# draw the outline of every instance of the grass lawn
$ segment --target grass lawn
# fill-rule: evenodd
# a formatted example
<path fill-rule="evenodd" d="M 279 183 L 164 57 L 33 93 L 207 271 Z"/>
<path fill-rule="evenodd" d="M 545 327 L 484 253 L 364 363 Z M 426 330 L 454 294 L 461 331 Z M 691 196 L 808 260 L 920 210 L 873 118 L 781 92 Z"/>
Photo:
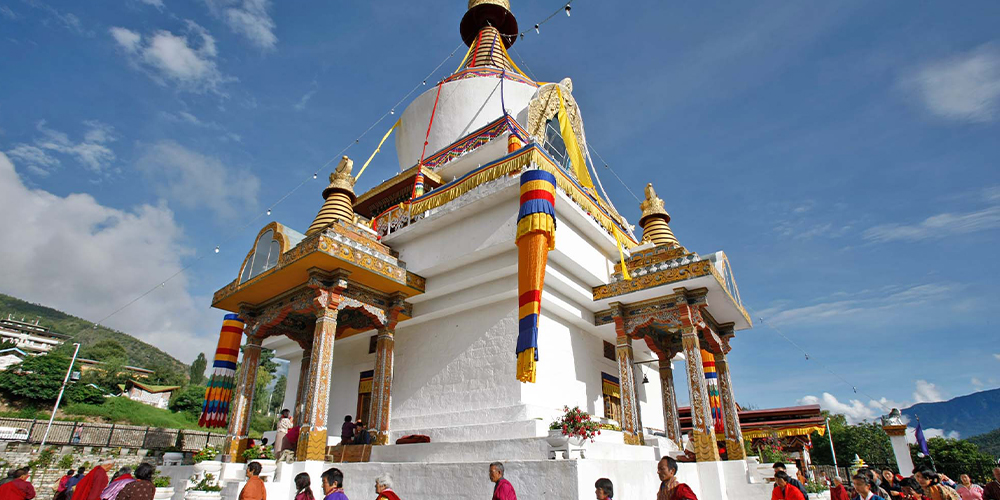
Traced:
<path fill-rule="evenodd" d="M 174 413 L 168 410 L 153 407 L 122 397 L 113 397 L 106 400 L 103 405 L 81 404 L 71 404 L 64 407 L 61 412 L 70 417 L 76 416 L 97 417 L 108 422 L 167 428 L 207 430 L 197 426 L 197 418 L 187 413 Z"/>

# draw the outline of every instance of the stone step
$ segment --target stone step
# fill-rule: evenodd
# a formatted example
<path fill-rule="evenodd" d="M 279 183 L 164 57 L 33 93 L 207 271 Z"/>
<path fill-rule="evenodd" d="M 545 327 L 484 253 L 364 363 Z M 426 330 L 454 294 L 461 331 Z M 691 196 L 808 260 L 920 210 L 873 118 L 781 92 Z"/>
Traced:
<path fill-rule="evenodd" d="M 514 405 L 510 406 L 485 409 L 477 409 L 454 412 L 397 417 L 393 414 L 390 424 L 390 429 L 404 429 L 434 427 L 442 427 L 450 425 L 466 425 L 474 423 L 508 422 L 515 421 L 529 420 L 528 405 Z"/>
<path fill-rule="evenodd" d="M 545 436 L 548 431 L 548 424 L 539 420 L 523 420 L 509 422 L 487 423 L 441 427 L 390 428 L 390 443 L 406 435 L 417 434 L 430 436 L 431 442 L 466 442 L 529 438 Z"/>

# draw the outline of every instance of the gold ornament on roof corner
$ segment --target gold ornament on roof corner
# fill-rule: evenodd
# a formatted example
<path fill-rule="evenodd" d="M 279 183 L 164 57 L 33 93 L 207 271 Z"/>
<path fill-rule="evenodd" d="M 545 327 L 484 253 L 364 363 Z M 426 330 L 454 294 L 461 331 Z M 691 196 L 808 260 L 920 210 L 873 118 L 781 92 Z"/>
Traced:
<path fill-rule="evenodd" d="M 356 200 L 356 196 L 353 190 L 355 179 L 351 174 L 354 161 L 344 155 L 333 173 L 329 177 L 330 183 L 323 191 L 324 204 L 307 231 L 306 236 L 311 235 L 322 230 L 337 220 L 353 223 L 356 219 L 353 209 L 353 204 Z"/>
<path fill-rule="evenodd" d="M 664 207 L 664 201 L 657 196 L 652 184 L 648 183 L 645 189 L 645 200 L 640 203 L 642 214 L 638 224 L 643 228 L 643 242 L 651 242 L 658 246 L 661 245 L 680 246 L 669 225 L 671 219 Z"/>
<path fill-rule="evenodd" d="M 560 86 L 567 113 L 574 132 L 578 138 L 582 138 L 584 130 L 581 115 L 576 101 L 572 94 L 573 90 L 573 81 L 569 78 L 565 78 L 558 83 L 548 83 L 540 86 L 535 95 L 529 103 L 528 111 L 527 132 L 540 143 L 545 136 L 545 130 L 546 122 L 553 119 L 559 111 L 559 97 L 556 91 L 556 85 Z"/>

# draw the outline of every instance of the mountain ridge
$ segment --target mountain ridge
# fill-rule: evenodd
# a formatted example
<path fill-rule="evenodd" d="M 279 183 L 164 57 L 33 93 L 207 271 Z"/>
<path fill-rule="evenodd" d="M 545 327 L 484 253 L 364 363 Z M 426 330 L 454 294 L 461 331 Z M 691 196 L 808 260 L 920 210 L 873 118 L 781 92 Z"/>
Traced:
<path fill-rule="evenodd" d="M 158 367 L 165 366 L 186 374 L 189 366 L 158 348 L 127 333 L 102 326 L 96 326 L 91 322 L 56 309 L 46 306 L 29 302 L 12 296 L 0 293 L 0 312 L 5 316 L 9 314 L 29 320 L 40 319 L 40 325 L 62 334 L 72 337 L 73 341 L 80 342 L 84 348 L 105 340 L 117 341 L 125 350 L 128 356 L 128 361 L 131 365 L 154 370 Z"/>
<path fill-rule="evenodd" d="M 946 432 L 954 431 L 958 432 L 961 438 L 965 438 L 984 434 L 1000 427 L 1000 388 L 996 388 L 956 397 L 946 401 L 927 403 L 918 403 L 900 411 L 910 419 L 909 426 L 915 427 L 918 416 L 923 428 L 938 428 Z"/>

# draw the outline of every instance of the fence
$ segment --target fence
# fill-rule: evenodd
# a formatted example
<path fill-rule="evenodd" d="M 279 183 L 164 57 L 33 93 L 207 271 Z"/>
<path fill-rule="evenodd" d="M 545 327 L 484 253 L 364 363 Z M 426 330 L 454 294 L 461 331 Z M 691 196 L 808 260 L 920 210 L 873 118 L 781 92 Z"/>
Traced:
<path fill-rule="evenodd" d="M 196 451 L 209 445 L 221 448 L 225 435 L 194 430 L 169 429 L 144 426 L 54 421 L 45 444 L 103 447 L 137 448 L 155 450 L 174 448 L 184 451 Z M 23 429 L 28 432 L 28 437 L 25 441 L 31 443 L 41 443 L 48 424 L 48 420 L 40 420 L 9 418 L 0 418 L 0 427 Z"/>

